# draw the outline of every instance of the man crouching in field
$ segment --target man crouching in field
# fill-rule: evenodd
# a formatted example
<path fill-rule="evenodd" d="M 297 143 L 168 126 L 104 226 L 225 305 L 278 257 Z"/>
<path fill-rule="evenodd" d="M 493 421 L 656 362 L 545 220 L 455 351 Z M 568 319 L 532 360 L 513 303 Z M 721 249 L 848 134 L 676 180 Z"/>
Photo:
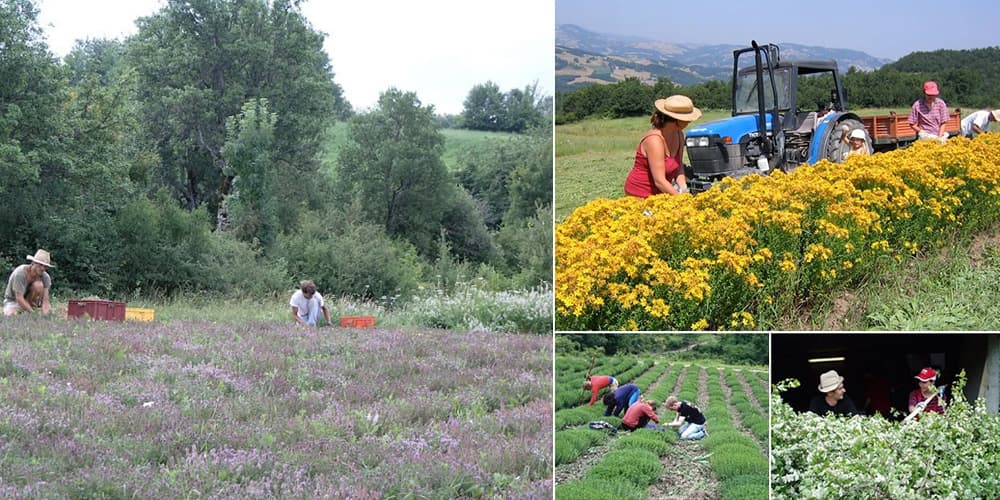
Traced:
<path fill-rule="evenodd" d="M 686 401 L 680 401 L 676 396 L 669 396 L 665 402 L 665 406 L 669 409 L 678 413 L 673 421 L 665 425 L 672 427 L 678 428 L 678 433 L 681 439 L 692 440 L 697 440 L 706 437 L 707 433 L 705 429 L 706 419 L 700 410 Z"/>
<path fill-rule="evenodd" d="M 312 280 L 305 280 L 300 283 L 300 289 L 295 292 L 292 296 L 289 303 L 294 318 L 297 324 L 316 326 L 320 316 L 321 311 L 328 324 L 332 325 L 331 316 L 322 296 L 317 290 L 316 286 Z"/>
<path fill-rule="evenodd" d="M 54 267 L 50 261 L 50 256 L 47 251 L 39 249 L 34 256 L 25 257 L 31 263 L 18 266 L 10 275 L 4 294 L 3 316 L 13 316 L 23 311 L 32 312 L 39 308 L 43 314 L 51 313 L 50 296 L 51 278 L 47 272 L 48 268 Z"/>

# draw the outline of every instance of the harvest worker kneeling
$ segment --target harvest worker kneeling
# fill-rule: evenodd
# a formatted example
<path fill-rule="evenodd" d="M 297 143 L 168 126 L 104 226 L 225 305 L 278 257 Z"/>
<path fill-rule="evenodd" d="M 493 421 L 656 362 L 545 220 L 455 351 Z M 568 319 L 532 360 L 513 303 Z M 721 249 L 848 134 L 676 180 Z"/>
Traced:
<path fill-rule="evenodd" d="M 31 263 L 18 266 L 10 275 L 5 291 L 3 309 L 4 316 L 11 316 L 24 311 L 31 312 L 40 309 L 43 314 L 51 313 L 50 296 L 51 278 L 46 270 L 55 266 L 51 264 L 49 252 L 39 249 L 34 256 L 25 257 Z"/>
<path fill-rule="evenodd" d="M 316 286 L 312 280 L 305 280 L 300 283 L 300 289 L 295 292 L 292 296 L 289 303 L 294 318 L 297 324 L 316 326 L 320 316 L 321 311 L 328 324 L 332 325 L 331 316 L 322 296 L 317 290 Z"/>
<path fill-rule="evenodd" d="M 669 427 L 673 427 L 678 428 L 678 433 L 681 439 L 694 440 L 702 439 L 707 436 L 707 432 L 705 428 L 706 422 L 706 418 L 700 410 L 686 401 L 682 401 L 674 396 L 669 396 L 665 402 L 665 406 L 669 409 L 678 413 L 673 421 L 666 424 Z"/>

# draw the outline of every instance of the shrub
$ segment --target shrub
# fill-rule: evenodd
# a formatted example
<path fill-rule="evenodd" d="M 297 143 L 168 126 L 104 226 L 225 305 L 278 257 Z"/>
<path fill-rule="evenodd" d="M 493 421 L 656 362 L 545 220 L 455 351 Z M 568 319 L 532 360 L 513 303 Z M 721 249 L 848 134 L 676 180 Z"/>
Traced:
<path fill-rule="evenodd" d="M 720 483 L 719 490 L 721 498 L 727 500 L 753 500 L 758 499 L 765 500 L 769 498 L 768 482 L 768 478 L 766 474 L 748 474 L 730 477 Z"/>
<path fill-rule="evenodd" d="M 638 449 L 613 450 L 607 454 L 596 464 L 586 471 L 586 476 L 607 480 L 620 480 L 637 485 L 646 486 L 655 482 L 662 472 L 663 466 L 656 454 L 650 451 Z"/>
<path fill-rule="evenodd" d="M 755 474 L 766 475 L 768 470 L 768 461 L 755 446 L 739 444 L 724 444 L 711 449 L 710 465 L 720 479 L 726 479 L 730 477 L 746 474 Z"/>
<path fill-rule="evenodd" d="M 604 500 L 608 499 L 625 500 L 646 500 L 646 488 L 618 480 L 607 480 L 596 478 L 585 478 L 581 480 L 567 482 L 558 484 L 555 489 L 555 499 L 560 500 Z"/>

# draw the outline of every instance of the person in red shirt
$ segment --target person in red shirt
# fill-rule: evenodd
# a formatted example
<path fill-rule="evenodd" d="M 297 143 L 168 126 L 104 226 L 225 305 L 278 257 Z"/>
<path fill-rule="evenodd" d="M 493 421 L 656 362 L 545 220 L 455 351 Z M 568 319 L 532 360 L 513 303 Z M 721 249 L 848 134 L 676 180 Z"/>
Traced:
<path fill-rule="evenodd" d="M 583 384 L 583 390 L 590 390 L 592 393 L 589 405 L 593 405 L 597 400 L 600 390 L 607 387 L 612 391 L 616 390 L 618 387 L 618 381 L 612 376 L 593 376 L 587 375 L 587 377 Z"/>
<path fill-rule="evenodd" d="M 945 410 L 942 399 L 942 396 L 934 385 L 938 375 L 937 371 L 930 367 L 925 367 L 914 377 L 918 382 L 918 388 L 914 390 L 909 394 L 908 403 L 908 408 L 911 413 L 918 409 L 924 412 L 931 412 L 943 414 Z"/>
<path fill-rule="evenodd" d="M 626 194 L 643 198 L 662 193 L 673 195 L 688 192 L 686 181 L 681 163 L 685 144 L 685 136 L 683 129 L 691 122 L 700 118 L 702 113 L 687 96 L 674 95 L 664 99 L 660 99 L 654 102 L 655 110 L 650 119 L 652 127 L 642 138 L 637 147 L 634 164 L 625 181 L 624 187 Z"/>
<path fill-rule="evenodd" d="M 626 411 L 621 421 L 621 428 L 630 431 L 630 432 L 640 428 L 650 428 L 658 430 L 661 429 L 655 425 L 648 427 L 650 421 L 659 423 L 659 418 L 655 411 L 657 405 L 656 401 L 643 398 L 630 406 Z"/>

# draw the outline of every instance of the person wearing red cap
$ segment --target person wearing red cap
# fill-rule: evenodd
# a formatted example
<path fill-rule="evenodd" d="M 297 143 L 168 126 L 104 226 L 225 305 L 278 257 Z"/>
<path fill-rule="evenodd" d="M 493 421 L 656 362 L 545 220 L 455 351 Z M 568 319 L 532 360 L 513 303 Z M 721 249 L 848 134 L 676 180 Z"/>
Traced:
<path fill-rule="evenodd" d="M 938 85 L 933 81 L 926 81 L 923 86 L 924 98 L 916 101 L 912 106 L 908 122 L 920 140 L 937 140 L 943 144 L 948 139 L 948 134 L 945 130 L 945 126 L 948 120 L 948 111 L 947 104 L 940 98 Z"/>
<path fill-rule="evenodd" d="M 909 395 L 908 404 L 909 413 L 913 413 L 915 410 L 920 409 L 924 412 L 934 412 L 939 414 L 943 414 L 945 410 L 942 404 L 942 396 L 934 385 L 938 375 L 937 371 L 930 367 L 925 367 L 914 377 L 918 382 L 918 389 L 913 390 Z"/>

